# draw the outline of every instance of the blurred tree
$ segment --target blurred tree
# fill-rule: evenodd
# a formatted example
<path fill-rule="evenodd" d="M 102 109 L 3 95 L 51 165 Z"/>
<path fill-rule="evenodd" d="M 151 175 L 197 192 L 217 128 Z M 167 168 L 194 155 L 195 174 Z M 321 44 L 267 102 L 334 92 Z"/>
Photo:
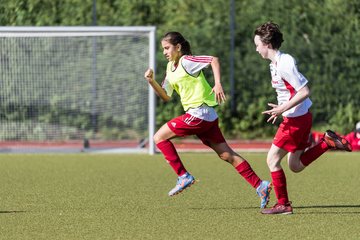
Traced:
<path fill-rule="evenodd" d="M 253 43 L 253 31 L 259 24 L 271 20 L 279 24 L 284 34 L 285 42 L 280 50 L 292 54 L 297 60 L 300 71 L 309 79 L 312 92 L 314 123 L 314 128 L 322 128 L 331 124 L 339 132 L 353 128 L 353 123 L 359 120 L 357 114 L 349 114 L 349 111 L 359 112 L 360 100 L 360 85 L 359 81 L 360 71 L 360 45 L 356 43 L 360 36 L 359 26 L 360 6 L 359 0 L 328 0 L 308 1 L 288 0 L 258 1 L 244 0 L 235 2 L 236 22 L 235 73 L 236 112 L 231 114 L 229 103 L 219 107 L 218 112 L 222 119 L 221 123 L 226 135 L 250 138 L 269 137 L 274 129 L 260 113 L 267 107 L 266 103 L 276 101 L 274 92 L 270 84 L 270 76 L 267 63 L 260 58 Z M 229 25 L 229 0 L 209 0 L 205 1 L 179 0 L 168 1 L 162 0 L 97 0 L 97 23 L 101 26 L 152 25 L 157 26 L 157 38 L 159 42 L 162 35 L 169 31 L 180 31 L 190 41 L 194 54 L 215 55 L 221 59 L 222 82 L 226 92 L 230 92 L 228 79 L 229 73 L 230 32 Z M 92 24 L 92 0 L 55 0 L 51 1 L 37 0 L 1 0 L 0 5 L 0 24 L 4 26 L 87 26 Z M 183 111 L 179 105 L 179 99 L 175 98 L 168 104 L 158 103 L 157 122 L 160 126 L 171 117 L 179 114 Z M 159 44 L 157 59 L 157 80 L 161 82 L 165 70 L 166 60 L 162 55 Z M 212 81 L 211 73 L 207 72 L 210 81 Z"/>

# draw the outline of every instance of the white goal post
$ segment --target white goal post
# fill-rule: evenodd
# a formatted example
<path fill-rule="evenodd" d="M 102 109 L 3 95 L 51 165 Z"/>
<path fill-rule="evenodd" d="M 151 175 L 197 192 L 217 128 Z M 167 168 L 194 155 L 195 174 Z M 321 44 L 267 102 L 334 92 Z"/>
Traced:
<path fill-rule="evenodd" d="M 106 27 L 98 26 L 94 27 L 0 27 L 0 152 L 56 151 L 66 150 L 108 152 L 141 152 L 156 153 L 152 137 L 155 131 L 155 112 L 156 100 L 154 92 L 143 77 L 145 71 L 149 66 L 155 70 L 155 37 L 156 28 L 152 26 Z"/>

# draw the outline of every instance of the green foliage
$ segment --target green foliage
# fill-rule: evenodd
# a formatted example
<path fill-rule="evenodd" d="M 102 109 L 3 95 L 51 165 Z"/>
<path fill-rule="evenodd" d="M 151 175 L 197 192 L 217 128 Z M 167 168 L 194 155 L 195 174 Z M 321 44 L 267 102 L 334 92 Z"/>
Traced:
<path fill-rule="evenodd" d="M 356 106 L 351 102 L 345 105 L 340 105 L 336 112 L 335 111 L 333 115 L 330 119 L 329 122 L 332 129 L 336 129 L 340 132 L 342 133 L 346 133 L 350 132 L 354 130 L 354 127 L 359 120 L 360 119 L 360 115 L 359 106 Z"/>
<path fill-rule="evenodd" d="M 276 102 L 275 93 L 270 84 L 270 76 L 267 63 L 255 51 L 253 40 L 253 31 L 261 23 L 271 20 L 277 22 L 283 31 L 285 40 L 281 50 L 294 56 L 297 60 L 299 69 L 310 81 L 309 85 L 312 92 L 314 127 L 330 127 L 339 132 L 348 131 L 359 120 L 360 88 L 359 78 L 360 74 L 360 45 L 356 43 L 360 36 L 359 25 L 360 5 L 358 0 L 285 1 L 281 0 L 268 1 L 262 0 L 256 1 L 235 1 L 236 25 L 235 68 L 235 95 L 236 109 L 232 113 L 228 103 L 218 108 L 221 119 L 221 126 L 227 136 L 247 138 L 261 138 L 269 136 L 273 133 L 274 127 L 266 121 L 266 117 L 261 114 L 267 107 L 267 102 Z M 181 31 L 190 42 L 194 54 L 211 55 L 218 56 L 221 61 L 222 81 L 225 92 L 230 92 L 229 72 L 230 40 L 230 8 L 228 0 L 210 0 L 204 1 L 182 0 L 167 1 L 163 0 L 97 0 L 97 24 L 107 26 L 144 25 L 156 25 L 158 41 L 166 31 Z M 31 25 L 40 26 L 63 25 L 72 26 L 93 24 L 92 1 L 69 0 L 65 1 L 17 0 L 2 0 L 0 4 L 0 24 L 6 26 L 16 26 Z M 159 127 L 173 117 L 183 112 L 175 96 L 170 103 L 158 103 L 157 115 L 157 123 Z M 164 75 L 166 60 L 162 55 L 160 45 L 158 46 L 156 79 L 161 82 Z M 212 82 L 211 72 L 207 70 L 208 80 Z"/>

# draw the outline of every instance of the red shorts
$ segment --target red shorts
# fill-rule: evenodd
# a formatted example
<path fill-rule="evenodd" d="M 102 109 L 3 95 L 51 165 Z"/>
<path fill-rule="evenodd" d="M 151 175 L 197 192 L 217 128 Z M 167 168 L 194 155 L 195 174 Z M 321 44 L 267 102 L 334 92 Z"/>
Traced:
<path fill-rule="evenodd" d="M 209 122 L 195 117 L 187 113 L 167 122 L 167 124 L 172 131 L 178 136 L 182 137 L 192 135 L 196 135 L 205 145 L 210 146 L 210 143 L 220 143 L 225 142 L 225 140 L 220 129 L 218 125 L 218 119 L 212 122 Z"/>
<path fill-rule="evenodd" d="M 303 150 L 310 146 L 309 137 L 312 125 L 312 114 L 309 112 L 304 115 L 296 117 L 289 118 L 285 117 L 283 121 L 280 125 L 274 138 L 273 144 L 280 148 L 293 153 L 297 150 Z"/>

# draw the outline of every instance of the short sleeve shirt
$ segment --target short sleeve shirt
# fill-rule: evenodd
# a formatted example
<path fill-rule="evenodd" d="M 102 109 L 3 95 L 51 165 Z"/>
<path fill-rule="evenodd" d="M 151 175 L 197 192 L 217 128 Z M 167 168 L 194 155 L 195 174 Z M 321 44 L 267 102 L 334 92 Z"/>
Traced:
<path fill-rule="evenodd" d="M 297 68 L 295 59 L 289 54 L 282 53 L 279 51 L 275 58 L 276 63 L 270 63 L 271 80 L 272 86 L 276 91 L 277 95 L 278 105 L 280 105 L 288 101 L 302 88 L 307 85 L 308 81 L 298 70 Z M 311 100 L 307 97 L 305 100 L 292 108 L 284 112 L 282 115 L 286 117 L 294 117 L 301 116 L 307 113 L 312 104 Z"/>

